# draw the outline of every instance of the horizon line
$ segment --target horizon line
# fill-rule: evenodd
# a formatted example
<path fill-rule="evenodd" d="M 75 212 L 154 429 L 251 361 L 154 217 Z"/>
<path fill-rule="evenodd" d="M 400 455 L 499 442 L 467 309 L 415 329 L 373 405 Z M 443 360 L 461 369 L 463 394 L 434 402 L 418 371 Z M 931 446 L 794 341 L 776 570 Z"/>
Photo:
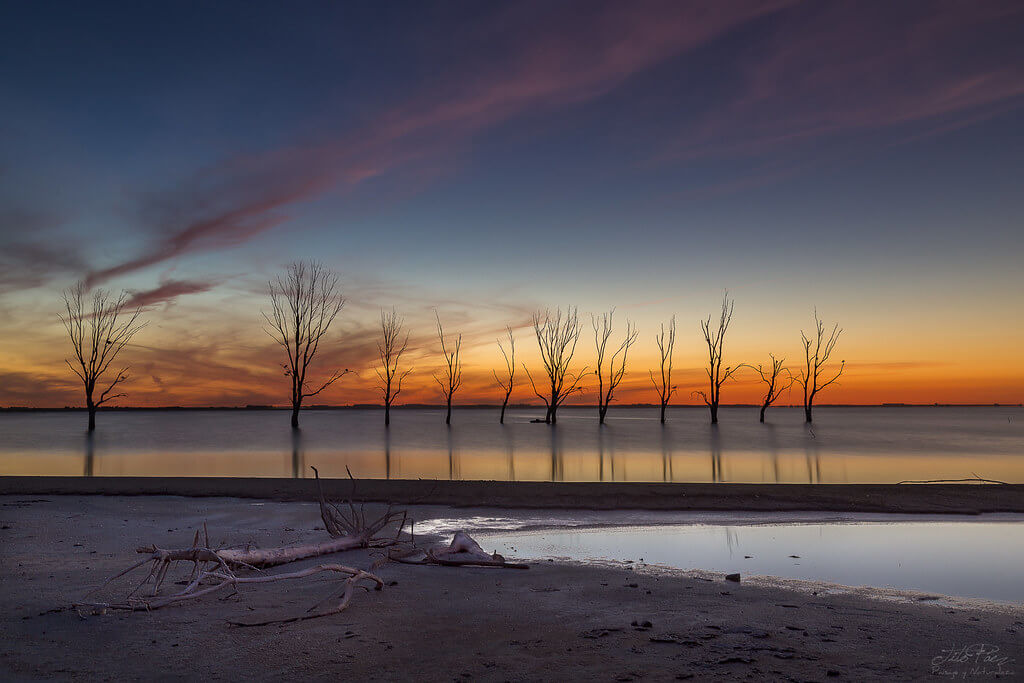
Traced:
<path fill-rule="evenodd" d="M 1013 403 L 998 402 L 986 403 L 945 403 L 939 402 L 921 403 L 899 402 L 877 403 L 843 403 L 819 404 L 814 407 L 848 408 L 883 407 L 895 408 L 902 407 L 1024 407 L 1023 402 Z M 249 404 L 242 406 L 219 405 L 197 406 L 171 405 L 157 406 L 104 406 L 97 409 L 101 411 L 166 410 L 292 410 L 291 406 L 268 404 Z M 351 410 L 384 409 L 383 404 L 358 403 L 341 405 L 323 404 L 304 405 L 301 410 Z M 0 406 L 0 412 L 87 411 L 85 406 L 42 407 L 22 406 Z M 420 403 L 392 405 L 391 409 L 446 409 L 446 404 Z M 502 409 L 502 404 L 484 403 L 453 404 L 452 408 L 469 409 Z M 660 404 L 650 403 L 617 404 L 613 407 L 624 409 L 660 408 Z M 729 404 L 721 403 L 719 408 L 761 408 L 760 403 L 741 403 Z M 506 409 L 545 409 L 544 404 L 507 404 Z M 678 404 L 666 406 L 670 408 L 699 409 L 707 410 L 709 406 L 696 404 Z M 574 404 L 561 407 L 572 409 L 598 409 L 597 404 Z M 802 404 L 771 405 L 770 408 L 803 408 Z"/>

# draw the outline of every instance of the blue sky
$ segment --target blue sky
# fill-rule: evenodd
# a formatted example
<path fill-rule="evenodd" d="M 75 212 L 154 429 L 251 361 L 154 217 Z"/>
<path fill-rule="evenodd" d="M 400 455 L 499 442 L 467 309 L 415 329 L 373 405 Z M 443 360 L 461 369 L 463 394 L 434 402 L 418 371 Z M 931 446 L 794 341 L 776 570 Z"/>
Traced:
<path fill-rule="evenodd" d="M 129 289 L 168 318 L 194 321 L 216 299 L 259 308 L 261 283 L 291 259 L 318 257 L 345 273 L 364 312 L 406 300 L 423 308 L 450 301 L 501 328 L 487 301 L 506 297 L 512 310 L 573 303 L 592 311 L 616 304 L 649 326 L 675 312 L 711 308 L 725 288 L 795 327 L 816 303 L 860 324 L 889 328 L 918 317 L 916 336 L 929 338 L 966 316 L 999 337 L 999 311 L 1020 310 L 1024 150 L 1024 12 L 1014 2 L 766 2 L 308 3 L 298 8 L 278 3 L 23 3 L 6 5 L 0 25 L 0 268 L 0 306 L 12 331 L 39 325 L 40 304 L 80 277 L 97 286 Z M 46 360 L 16 353 L 0 345 L 10 373 Z M 865 340 L 859 348 L 872 359 L 884 352 Z M 1020 339 L 1021 323 L 1011 323 L 1003 339 Z M 984 352 L 1001 359 L 1007 340 Z"/>

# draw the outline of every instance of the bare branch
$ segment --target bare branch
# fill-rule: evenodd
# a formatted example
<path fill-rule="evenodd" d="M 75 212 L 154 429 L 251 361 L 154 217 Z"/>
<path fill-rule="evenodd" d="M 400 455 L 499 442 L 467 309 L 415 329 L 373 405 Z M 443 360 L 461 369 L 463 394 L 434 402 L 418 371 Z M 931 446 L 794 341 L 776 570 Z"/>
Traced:
<path fill-rule="evenodd" d="M 399 372 L 399 363 L 408 346 L 409 335 L 406 331 L 403 338 L 404 320 L 393 307 L 390 312 L 381 311 L 381 338 L 377 345 L 381 367 L 374 370 L 381 382 L 378 386 L 381 392 L 385 410 L 385 424 L 390 425 L 390 407 L 401 392 L 402 382 L 412 369 L 408 369 L 403 372 Z"/>
<path fill-rule="evenodd" d="M 660 362 L 658 379 L 654 375 L 653 371 L 649 371 L 651 381 L 659 395 L 661 422 L 665 423 L 665 412 L 668 404 L 676 389 L 672 382 L 673 356 L 676 333 L 676 320 L 674 314 L 669 322 L 669 326 L 667 331 L 664 323 L 661 324 L 659 334 L 654 337 L 659 350 L 659 356 Z"/>
<path fill-rule="evenodd" d="M 727 291 L 723 298 L 720 315 L 717 328 L 712 328 L 712 318 L 709 314 L 707 319 L 700 322 L 701 329 L 708 349 L 709 365 L 705 368 L 709 383 L 709 388 L 707 392 L 701 391 L 693 392 L 701 395 L 710 409 L 711 415 L 711 421 L 714 425 L 718 420 L 718 409 L 720 402 L 722 385 L 731 378 L 740 366 L 728 366 L 723 369 L 724 345 L 725 337 L 733 315 L 734 301 L 730 300 Z"/>
<path fill-rule="evenodd" d="M 65 359 L 67 365 L 83 383 L 89 415 L 89 430 L 95 429 L 95 410 L 104 403 L 126 395 L 122 393 L 112 394 L 113 389 L 128 378 L 125 369 L 118 373 L 96 400 L 95 392 L 113 362 L 145 324 L 139 320 L 142 311 L 141 307 L 131 310 L 127 309 L 128 293 L 123 291 L 116 299 L 106 290 L 98 289 L 93 292 L 88 310 L 86 306 L 88 291 L 84 283 L 80 282 L 63 292 L 64 312 L 58 314 L 71 342 L 75 360 Z"/>
<path fill-rule="evenodd" d="M 557 423 L 557 409 L 569 395 L 583 391 L 579 384 L 583 377 L 583 370 L 573 377 L 568 370 L 582 329 L 576 307 L 568 307 L 563 318 L 562 309 L 557 309 L 553 315 L 550 311 L 536 312 L 533 317 L 533 325 L 549 387 L 543 394 L 538 390 L 531 375 L 530 380 L 536 394 L 544 400 L 547 407 L 546 422 Z M 570 385 L 566 385 L 566 378 L 570 379 Z"/>
<path fill-rule="evenodd" d="M 801 338 L 805 359 L 804 367 L 797 373 L 793 380 L 803 388 L 803 400 L 806 422 L 812 422 L 813 401 L 818 392 L 836 382 L 845 370 L 845 360 L 841 361 L 839 367 L 829 379 L 824 378 L 826 368 L 842 330 L 836 323 L 827 337 L 824 323 L 819 317 L 815 308 L 814 312 L 815 326 L 815 335 L 813 339 L 801 330 Z"/>
<path fill-rule="evenodd" d="M 604 364 L 607 352 L 607 344 L 613 332 L 613 324 L 614 308 L 607 313 L 603 314 L 599 325 L 596 317 L 592 315 L 592 326 L 594 330 L 597 355 L 597 360 L 595 372 L 598 382 L 598 397 L 599 423 L 604 424 L 608 408 L 614 397 L 614 392 L 623 379 L 625 372 L 626 361 L 629 349 L 636 341 L 638 333 L 632 322 L 627 321 L 625 337 L 618 347 L 611 355 L 606 373 Z M 617 358 L 619 365 L 615 366 Z"/>

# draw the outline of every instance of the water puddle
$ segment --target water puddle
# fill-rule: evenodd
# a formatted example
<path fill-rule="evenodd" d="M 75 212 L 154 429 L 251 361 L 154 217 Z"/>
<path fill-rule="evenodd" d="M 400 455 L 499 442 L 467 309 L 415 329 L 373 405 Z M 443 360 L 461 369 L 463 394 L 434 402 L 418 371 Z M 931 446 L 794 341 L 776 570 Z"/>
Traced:
<path fill-rule="evenodd" d="M 1024 523 L 1019 516 L 995 515 L 967 521 L 851 521 L 764 523 L 669 523 L 650 525 L 476 531 L 475 536 L 487 550 L 522 559 L 562 559 L 584 562 L 615 562 L 717 572 L 890 589 L 1002 602 L 1024 603 Z"/>

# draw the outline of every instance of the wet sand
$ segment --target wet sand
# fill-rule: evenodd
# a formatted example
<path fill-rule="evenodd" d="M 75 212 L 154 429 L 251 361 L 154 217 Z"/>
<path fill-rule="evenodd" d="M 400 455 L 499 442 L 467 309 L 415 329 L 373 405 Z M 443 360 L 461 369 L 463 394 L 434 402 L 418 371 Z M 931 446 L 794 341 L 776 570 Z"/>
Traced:
<path fill-rule="evenodd" d="M 740 484 L 581 482 L 532 482 L 362 479 L 355 486 L 346 479 L 323 480 L 324 490 L 329 497 L 404 504 L 425 504 L 519 508 L 763 511 L 818 511 L 977 514 L 985 512 L 1024 512 L 1024 485 L 936 484 L 924 485 L 902 484 Z M 30 477 L 0 476 L 0 495 L 49 495 L 66 494 L 224 496 L 286 501 L 315 501 L 315 487 L 309 479 L 182 477 Z"/>
<path fill-rule="evenodd" d="M 387 565 L 376 571 L 389 585 L 381 592 L 358 593 L 345 613 L 300 623 L 250 628 L 230 627 L 226 619 L 255 620 L 298 615 L 326 596 L 332 584 L 324 578 L 251 587 L 228 599 L 209 598 L 151 613 L 80 616 L 62 608 L 136 559 L 134 547 L 151 542 L 166 548 L 189 545 L 194 529 L 208 523 L 213 543 L 276 545 L 324 539 L 314 505 L 230 498 L 17 495 L 0 497 L 0 676 L 3 680 L 64 679 L 172 679 L 533 680 L 933 680 L 932 661 L 950 649 L 983 643 L 1018 661 L 1003 663 L 1002 669 L 1024 676 L 1024 607 L 989 608 L 883 601 L 859 595 L 823 594 L 681 575 L 650 575 L 621 568 L 538 562 L 529 571 Z M 330 560 L 368 568 L 373 561 L 369 550 L 333 555 Z M 944 663 L 946 672 L 970 671 L 974 660 Z M 414 509 L 421 518 L 440 510 Z"/>

